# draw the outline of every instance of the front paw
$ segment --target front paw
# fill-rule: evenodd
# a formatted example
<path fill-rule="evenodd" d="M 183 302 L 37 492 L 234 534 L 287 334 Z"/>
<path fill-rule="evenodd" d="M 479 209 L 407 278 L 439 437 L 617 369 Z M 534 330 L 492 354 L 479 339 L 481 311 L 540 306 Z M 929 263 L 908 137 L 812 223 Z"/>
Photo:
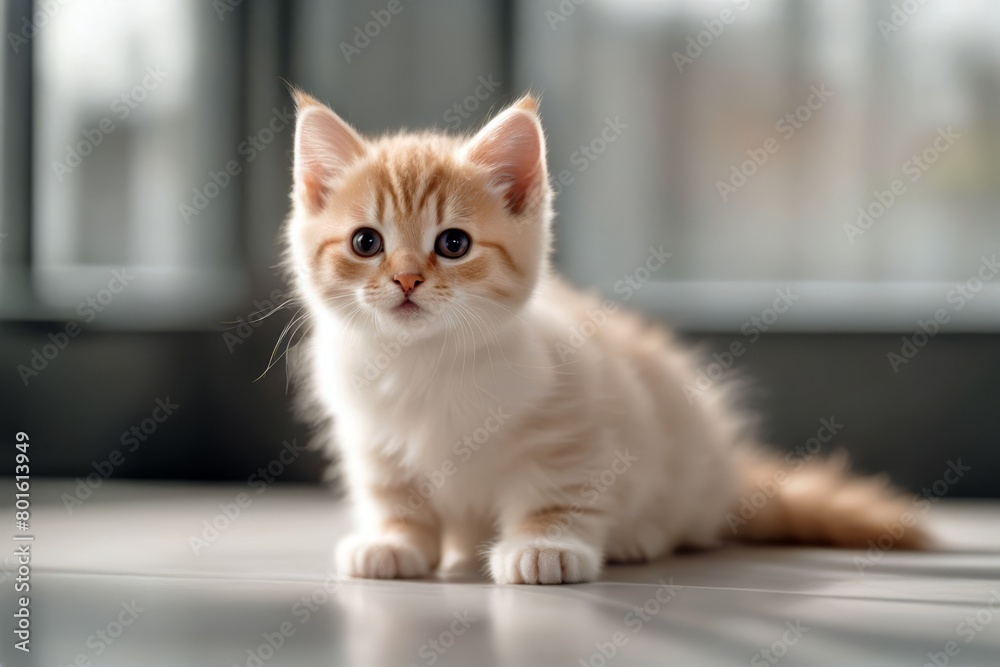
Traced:
<path fill-rule="evenodd" d="M 338 571 L 343 575 L 355 577 L 381 579 L 406 578 L 416 578 L 429 575 L 430 568 L 427 558 L 417 547 L 398 536 L 378 536 L 368 537 L 356 535 L 349 535 L 341 540 L 336 549 L 336 562 Z"/>
<path fill-rule="evenodd" d="M 517 540 L 505 540 L 493 547 L 490 557 L 490 568 L 493 579 L 499 584 L 552 584 L 585 582 L 596 579 L 601 570 L 601 554 L 598 549 L 577 540 L 552 540 L 540 538 L 524 538 Z"/>

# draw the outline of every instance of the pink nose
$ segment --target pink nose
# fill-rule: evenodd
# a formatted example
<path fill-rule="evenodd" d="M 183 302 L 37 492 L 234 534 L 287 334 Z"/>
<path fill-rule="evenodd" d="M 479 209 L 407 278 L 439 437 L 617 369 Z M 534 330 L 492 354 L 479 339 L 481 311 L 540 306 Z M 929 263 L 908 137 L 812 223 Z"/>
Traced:
<path fill-rule="evenodd" d="M 393 281 L 398 284 L 406 296 L 409 296 L 416 288 L 420 284 L 424 282 L 424 278 L 418 274 L 398 274 L 393 277 Z"/>

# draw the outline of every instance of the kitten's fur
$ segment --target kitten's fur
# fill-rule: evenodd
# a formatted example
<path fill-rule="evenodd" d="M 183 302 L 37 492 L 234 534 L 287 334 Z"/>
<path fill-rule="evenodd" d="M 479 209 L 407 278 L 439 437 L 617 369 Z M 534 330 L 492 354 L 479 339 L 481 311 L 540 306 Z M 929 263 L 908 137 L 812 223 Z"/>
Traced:
<path fill-rule="evenodd" d="M 840 463 L 808 464 L 798 471 L 756 448 L 746 418 L 731 407 L 722 388 L 711 388 L 691 405 L 681 388 L 694 385 L 698 358 L 677 345 L 665 330 L 573 290 L 555 276 L 550 265 L 552 202 L 536 100 L 527 96 L 497 116 L 473 138 L 407 133 L 365 140 L 327 107 L 299 92 L 295 148 L 293 210 L 287 229 L 291 275 L 313 321 L 304 349 L 314 418 L 331 420 L 343 478 L 356 514 L 356 533 L 340 542 L 336 557 L 343 574 L 380 578 L 423 576 L 440 565 L 442 558 L 472 561 L 485 550 L 491 575 L 498 583 L 556 583 L 594 580 L 605 562 L 650 560 L 683 545 L 708 546 L 727 536 L 759 540 L 793 540 L 861 546 L 885 532 L 884 523 L 898 521 L 905 505 L 878 480 L 851 477 Z M 457 260 L 434 254 L 436 235 L 454 227 L 471 236 L 471 251 Z M 385 250 L 363 259 L 352 250 L 352 236 L 362 226 L 380 231 Z M 770 480 L 776 495 L 749 513 L 739 505 Z M 404 295 L 400 274 L 421 278 L 410 298 L 420 309 L 398 310 Z M 574 347 L 569 333 L 590 321 L 600 323 L 580 347 Z M 896 547 L 918 546 L 925 537 L 915 526 L 896 541 Z"/>

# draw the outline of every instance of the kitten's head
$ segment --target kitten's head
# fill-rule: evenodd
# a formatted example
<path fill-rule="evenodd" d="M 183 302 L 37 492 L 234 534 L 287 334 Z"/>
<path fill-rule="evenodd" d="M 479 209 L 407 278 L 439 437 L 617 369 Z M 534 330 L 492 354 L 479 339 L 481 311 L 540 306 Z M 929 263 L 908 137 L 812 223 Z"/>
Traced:
<path fill-rule="evenodd" d="M 378 139 L 363 138 L 329 108 L 302 93 L 297 95 L 298 113 L 295 139 L 293 213 L 289 226 L 289 243 L 296 281 L 311 305 L 355 326 L 369 326 L 381 331 L 428 336 L 448 330 L 492 326 L 515 315 L 532 293 L 548 261 L 552 195 L 546 172 L 544 139 L 534 98 L 526 97 L 501 113 L 473 137 L 405 133 Z"/>

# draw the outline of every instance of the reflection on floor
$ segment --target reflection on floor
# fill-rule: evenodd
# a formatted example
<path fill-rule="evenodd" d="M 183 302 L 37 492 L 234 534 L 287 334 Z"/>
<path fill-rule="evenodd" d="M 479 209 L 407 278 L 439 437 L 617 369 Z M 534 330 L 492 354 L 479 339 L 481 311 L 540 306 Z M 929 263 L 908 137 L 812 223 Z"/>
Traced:
<path fill-rule="evenodd" d="M 598 584 L 554 587 L 498 587 L 475 576 L 400 582 L 342 580 L 329 571 L 332 546 L 345 527 L 344 509 L 321 489 L 272 487 L 259 494 L 247 487 L 105 482 L 79 503 L 76 482 L 50 481 L 33 487 L 32 653 L 14 652 L 5 629 L 0 665 L 196 666 L 437 665 L 802 665 L 1000 665 L 1000 514 L 997 505 L 941 502 L 932 510 L 933 525 L 949 550 L 922 554 L 874 550 L 870 552 L 793 548 L 733 548 L 678 556 L 645 566 L 610 568 Z M 13 604 L 12 558 L 2 559 L 0 614 L 10 622 Z"/>

